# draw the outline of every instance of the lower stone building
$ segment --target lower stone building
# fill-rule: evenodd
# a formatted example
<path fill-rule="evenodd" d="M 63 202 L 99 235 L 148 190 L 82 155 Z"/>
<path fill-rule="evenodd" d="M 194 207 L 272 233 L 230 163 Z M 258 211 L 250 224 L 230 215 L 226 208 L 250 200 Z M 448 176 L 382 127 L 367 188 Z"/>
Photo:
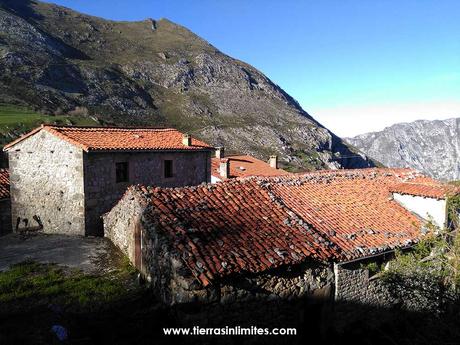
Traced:
<path fill-rule="evenodd" d="M 9 173 L 7 169 L 0 169 L 0 236 L 4 235 L 11 232 L 11 211 L 10 192 Z"/>
<path fill-rule="evenodd" d="M 404 192 L 438 200 L 458 191 L 408 169 L 365 169 L 357 170 L 326 171 L 276 177 L 252 177 L 187 188 L 130 187 L 115 207 L 104 216 L 105 235 L 128 256 L 130 260 L 151 283 L 157 295 L 166 304 L 212 303 L 223 304 L 248 300 L 284 300 L 310 298 L 321 300 L 344 300 L 382 303 L 381 298 L 375 295 L 379 283 L 369 279 L 368 273 L 359 263 L 380 259 L 391 254 L 395 248 L 409 248 L 425 235 L 426 209 L 417 214 L 408 209 L 393 197 L 392 190 L 407 187 Z M 436 196 L 426 194 L 427 185 Z"/>

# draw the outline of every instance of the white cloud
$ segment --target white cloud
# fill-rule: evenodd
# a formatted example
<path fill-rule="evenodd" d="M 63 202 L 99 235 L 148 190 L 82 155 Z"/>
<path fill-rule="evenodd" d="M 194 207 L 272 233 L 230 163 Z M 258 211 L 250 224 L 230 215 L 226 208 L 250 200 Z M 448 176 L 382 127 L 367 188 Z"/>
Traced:
<path fill-rule="evenodd" d="M 421 102 L 394 104 L 390 104 L 359 106 L 341 106 L 326 108 L 313 109 L 309 112 L 314 118 L 336 134 L 342 137 L 349 137 L 368 132 L 377 131 L 381 130 L 393 124 L 403 122 L 409 122 L 422 119 L 431 120 L 439 120 L 456 117 L 460 117 L 460 101 L 431 101 L 429 102 Z"/>

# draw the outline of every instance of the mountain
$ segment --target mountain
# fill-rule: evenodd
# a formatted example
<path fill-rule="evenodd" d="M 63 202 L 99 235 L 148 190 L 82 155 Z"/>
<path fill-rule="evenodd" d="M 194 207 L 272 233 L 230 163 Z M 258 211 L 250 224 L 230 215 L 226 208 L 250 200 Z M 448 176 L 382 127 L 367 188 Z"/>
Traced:
<path fill-rule="evenodd" d="M 383 131 L 363 134 L 346 140 L 360 150 L 389 167 L 411 167 L 419 170 L 433 177 L 445 180 L 460 180 L 460 117 L 446 120 L 437 120 L 433 121 L 421 120 L 409 123 L 396 124 L 386 128 Z"/>
<path fill-rule="evenodd" d="M 251 154 L 265 160 L 271 154 L 279 154 L 282 165 L 291 169 L 348 168 L 374 166 L 373 162 L 354 150 L 305 112 L 295 100 L 254 67 L 226 55 L 187 29 L 166 19 L 131 22 L 116 22 L 82 14 L 60 6 L 29 0 L 0 0 L 0 103 L 23 107 L 48 116 L 73 116 L 79 123 L 83 117 L 103 125 L 133 125 L 172 126 L 192 134 L 214 145 L 226 145 L 227 151 Z M 26 126 L 10 127 L 3 135 L 3 141 L 9 140 L 24 131 Z"/>

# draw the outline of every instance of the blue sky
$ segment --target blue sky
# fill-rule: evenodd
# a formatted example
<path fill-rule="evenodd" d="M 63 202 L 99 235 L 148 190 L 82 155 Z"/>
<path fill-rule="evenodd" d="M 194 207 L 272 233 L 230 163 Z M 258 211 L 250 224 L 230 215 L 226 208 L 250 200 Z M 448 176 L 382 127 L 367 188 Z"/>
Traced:
<path fill-rule="evenodd" d="M 114 20 L 140 20 L 150 17 L 156 19 L 164 17 L 185 26 L 205 39 L 225 53 L 255 66 L 300 102 L 304 109 L 337 134 L 347 136 L 380 129 L 393 123 L 421 119 L 441 119 L 460 116 L 460 1 L 456 0 L 310 0 L 299 1 L 249 0 L 166 0 L 162 1 L 144 0 L 55 0 L 54 2 L 82 12 Z"/>

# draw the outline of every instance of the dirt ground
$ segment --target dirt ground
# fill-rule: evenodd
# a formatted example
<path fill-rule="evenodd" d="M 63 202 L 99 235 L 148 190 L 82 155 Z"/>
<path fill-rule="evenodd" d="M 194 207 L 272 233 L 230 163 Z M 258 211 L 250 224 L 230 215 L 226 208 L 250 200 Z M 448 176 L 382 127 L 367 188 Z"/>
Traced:
<path fill-rule="evenodd" d="M 117 250 L 109 240 L 105 238 L 42 234 L 35 234 L 23 239 L 17 234 L 10 234 L 5 236 L 0 237 L 0 271 L 4 271 L 14 264 L 29 260 L 42 263 L 53 263 L 66 266 L 72 268 L 78 268 L 87 273 L 99 273 L 110 272 L 115 266 L 122 254 Z"/>

